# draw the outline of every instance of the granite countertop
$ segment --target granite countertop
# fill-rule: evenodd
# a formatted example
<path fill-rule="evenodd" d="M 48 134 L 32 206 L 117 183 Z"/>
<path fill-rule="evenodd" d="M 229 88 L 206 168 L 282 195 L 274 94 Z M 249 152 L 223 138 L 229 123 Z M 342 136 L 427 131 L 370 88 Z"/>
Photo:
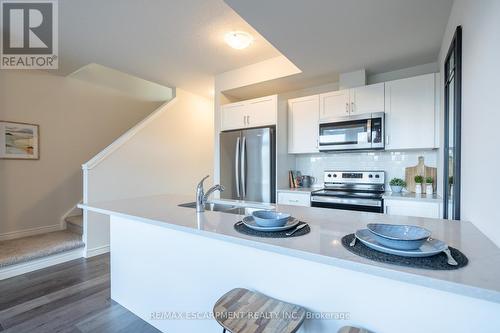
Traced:
<path fill-rule="evenodd" d="M 201 213 L 196 213 L 195 209 L 178 207 L 178 204 L 194 201 L 191 196 L 161 195 L 156 196 L 80 205 L 80 208 L 104 214 L 122 217 L 143 223 L 164 227 L 254 248 L 306 260 L 362 272 L 373 275 L 494 302 L 500 303 L 500 249 L 471 223 L 413 217 L 393 216 L 371 213 L 282 205 L 276 205 L 277 210 L 288 213 L 310 224 L 311 232 L 303 236 L 291 238 L 259 238 L 241 234 L 234 230 L 233 225 L 242 219 L 242 215 L 208 211 Z M 418 225 L 431 230 L 433 238 L 440 239 L 463 252 L 469 259 L 469 264 L 463 268 L 451 271 L 440 271 L 412 268 L 379 263 L 354 255 L 342 246 L 341 238 L 345 235 L 365 227 L 367 223 L 385 223 Z"/>
<path fill-rule="evenodd" d="M 397 193 L 388 191 L 383 195 L 383 199 L 388 200 L 415 200 L 433 202 L 442 202 L 442 198 L 439 195 L 435 194 L 427 196 L 426 194 L 418 194 L 410 192 L 403 192 Z"/>

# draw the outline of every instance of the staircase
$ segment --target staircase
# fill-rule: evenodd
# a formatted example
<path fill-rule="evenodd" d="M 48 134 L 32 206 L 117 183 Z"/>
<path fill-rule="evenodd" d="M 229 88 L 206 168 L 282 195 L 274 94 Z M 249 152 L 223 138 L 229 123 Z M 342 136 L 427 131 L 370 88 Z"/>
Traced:
<path fill-rule="evenodd" d="M 66 226 L 66 230 L 67 230 L 80 235 L 83 235 L 83 215 L 76 215 L 74 216 L 70 216 L 65 218 Z"/>
<path fill-rule="evenodd" d="M 82 239 L 83 231 L 83 217 L 81 209 L 74 209 L 71 214 L 76 214 L 64 218 L 66 225 L 66 230 L 57 231 L 9 240 L 0 241 L 0 280 L 67 261 L 83 257 L 83 249 L 85 245 Z"/>

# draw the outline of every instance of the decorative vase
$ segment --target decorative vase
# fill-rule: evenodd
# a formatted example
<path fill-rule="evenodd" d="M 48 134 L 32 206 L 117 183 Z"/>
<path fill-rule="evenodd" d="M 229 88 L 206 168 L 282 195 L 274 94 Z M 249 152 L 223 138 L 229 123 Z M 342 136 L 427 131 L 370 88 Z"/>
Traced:
<path fill-rule="evenodd" d="M 433 185 L 431 184 L 427 184 L 426 187 L 426 195 L 433 195 Z"/>
<path fill-rule="evenodd" d="M 402 186 L 395 186 L 391 185 L 390 187 L 391 187 L 392 192 L 396 193 L 400 193 L 402 190 Z"/>
<path fill-rule="evenodd" d="M 415 193 L 417 194 L 421 194 L 422 192 L 422 185 L 417 183 L 415 186 Z"/>

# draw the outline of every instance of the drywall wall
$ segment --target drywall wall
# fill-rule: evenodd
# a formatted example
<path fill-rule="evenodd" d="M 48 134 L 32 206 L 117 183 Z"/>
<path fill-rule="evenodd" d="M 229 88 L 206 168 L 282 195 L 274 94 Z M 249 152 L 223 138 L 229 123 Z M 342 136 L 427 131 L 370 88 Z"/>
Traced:
<path fill-rule="evenodd" d="M 250 65 L 226 72 L 219 74 L 215 77 L 216 92 L 220 92 L 229 90 L 275 79 L 289 76 L 302 72 L 297 67 L 284 56 L 280 56 L 269 59 Z"/>
<path fill-rule="evenodd" d="M 173 98 L 173 89 L 154 82 L 148 81 L 138 77 L 95 63 L 90 63 L 67 76 L 69 77 L 88 82 L 92 84 L 109 88 L 119 91 L 129 96 L 144 100 L 162 103 Z"/>
<path fill-rule="evenodd" d="M 394 71 L 376 74 L 367 76 L 367 84 L 374 84 L 388 81 L 401 79 L 421 75 L 439 72 L 439 65 L 436 61 L 432 63 L 429 63 L 415 66 Z"/>
<path fill-rule="evenodd" d="M 138 131 L 110 154 L 105 157 L 92 168 L 86 171 L 86 203 L 105 201 L 161 194 L 181 194 L 192 195 L 194 202 L 196 184 L 204 176 L 212 172 L 214 151 L 213 101 L 177 88 L 175 99 L 157 110 L 151 119 L 146 120 Z M 104 215 L 88 212 L 86 218 L 85 238 L 88 257 L 105 251 L 109 243 L 109 218 Z M 210 179 L 205 184 L 208 188 L 214 179 Z"/>
<path fill-rule="evenodd" d="M 81 164 L 112 142 L 116 138 L 156 108 L 160 103 L 134 99 L 110 89 L 94 86 L 88 83 L 39 71 L 11 71 L 1 70 L 0 75 L 0 120 L 34 123 L 40 125 L 40 161 L 0 160 L 0 239 L 12 238 L 38 232 L 50 231 L 60 228 L 62 216 L 82 199 Z"/>
<path fill-rule="evenodd" d="M 500 180 L 495 173 L 500 163 L 498 140 L 495 139 L 500 121 L 500 112 L 498 112 L 498 97 L 499 93 L 498 82 L 500 75 L 500 0 L 455 0 L 444 37 L 440 55 L 440 68 L 444 67 L 444 60 L 457 25 L 461 25 L 463 29 L 462 53 L 462 159 L 461 218 L 472 222 L 495 243 L 500 247 L 500 211 L 497 207 L 500 200 Z M 442 82 L 441 92 L 445 90 Z"/>

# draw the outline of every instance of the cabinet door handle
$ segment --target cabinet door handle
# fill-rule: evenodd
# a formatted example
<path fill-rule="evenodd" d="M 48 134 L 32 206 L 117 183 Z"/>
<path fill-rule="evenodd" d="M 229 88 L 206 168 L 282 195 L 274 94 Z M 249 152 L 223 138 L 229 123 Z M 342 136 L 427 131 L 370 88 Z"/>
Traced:
<path fill-rule="evenodd" d="M 388 134 L 386 137 L 386 145 L 389 145 L 389 140 L 390 136 Z"/>
<path fill-rule="evenodd" d="M 250 125 L 250 117 L 251 116 L 247 115 L 247 125 Z"/>
<path fill-rule="evenodd" d="M 349 111 L 349 103 L 346 103 L 346 112 L 348 115 Z"/>

